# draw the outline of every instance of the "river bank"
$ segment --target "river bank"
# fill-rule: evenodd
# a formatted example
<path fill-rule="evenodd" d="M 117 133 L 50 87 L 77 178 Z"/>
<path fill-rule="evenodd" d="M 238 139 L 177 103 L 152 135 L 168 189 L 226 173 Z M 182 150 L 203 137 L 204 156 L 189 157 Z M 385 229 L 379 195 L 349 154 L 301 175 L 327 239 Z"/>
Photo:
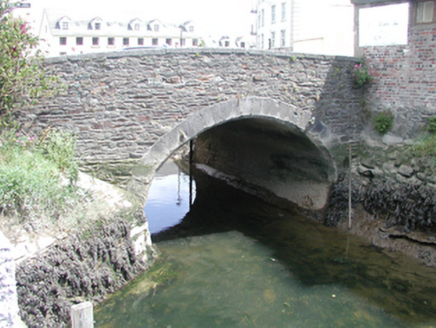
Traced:
<path fill-rule="evenodd" d="M 20 317 L 30 327 L 66 327 L 70 319 L 70 309 L 72 305 L 87 301 L 99 302 L 108 294 L 120 288 L 150 266 L 156 257 L 148 229 L 148 224 L 139 201 L 132 195 L 115 186 L 79 172 L 79 178 L 76 185 L 79 192 L 87 193 L 83 203 L 75 209 L 74 213 L 58 222 L 23 222 L 2 220 L 1 229 L 12 244 L 11 258 L 16 264 L 16 287 Z"/>
<path fill-rule="evenodd" d="M 358 145 L 351 162 L 351 186 L 352 222 L 350 228 L 348 223 L 349 213 L 349 178 L 347 156 L 347 149 L 341 149 L 336 158 L 339 168 L 339 181 L 333 186 L 329 203 L 325 217 L 325 225 L 337 227 L 348 232 L 365 238 L 373 245 L 387 249 L 391 252 L 400 251 L 419 260 L 422 264 L 432 267 L 436 267 L 436 231 L 434 227 L 436 223 L 436 179 L 433 173 L 435 164 L 432 156 L 415 157 L 414 145 L 387 145 L 379 144 L 371 147 L 363 143 Z M 338 161 L 342 157 L 344 161 Z"/>

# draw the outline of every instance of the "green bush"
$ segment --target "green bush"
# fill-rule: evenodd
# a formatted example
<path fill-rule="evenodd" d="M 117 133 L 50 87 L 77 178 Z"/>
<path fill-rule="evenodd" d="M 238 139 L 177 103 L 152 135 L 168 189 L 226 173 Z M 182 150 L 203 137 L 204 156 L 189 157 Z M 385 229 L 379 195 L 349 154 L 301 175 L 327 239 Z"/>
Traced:
<path fill-rule="evenodd" d="M 353 83 L 354 87 L 359 88 L 360 88 L 367 84 L 371 82 L 373 78 L 369 70 L 364 61 L 362 59 L 360 63 L 355 65 L 354 67 L 353 74 Z"/>
<path fill-rule="evenodd" d="M 384 111 L 379 113 L 378 113 L 374 119 L 374 125 L 375 129 L 380 135 L 384 135 L 391 129 L 393 125 L 394 117 L 391 111 Z"/>
<path fill-rule="evenodd" d="M 71 207 L 78 200 L 73 183 L 77 177 L 77 165 L 72 155 L 74 151 L 72 138 L 59 132 L 54 132 L 55 137 L 51 138 L 49 132 L 44 140 L 40 140 L 39 146 L 34 138 L 19 133 L 5 132 L 0 137 L 0 214 L 11 216 L 15 215 L 24 218 L 31 213 L 53 217 L 59 216 L 67 207 Z M 70 178 L 70 183 L 61 183 L 61 179 Z M 65 143 L 59 142 L 59 134 L 64 138 Z"/>
<path fill-rule="evenodd" d="M 38 38 L 27 32 L 29 28 L 25 22 L 19 19 L 15 18 L 11 15 L 11 6 L 8 0 L 0 0 L 0 106 L 0 126 L 10 126 L 14 124 L 13 119 L 15 108 L 18 106 L 23 107 L 33 104 L 36 99 L 42 96 L 49 96 L 61 90 L 57 84 L 58 78 L 55 76 L 46 76 L 42 64 L 44 58 L 39 50 L 35 50 L 38 44 Z"/>

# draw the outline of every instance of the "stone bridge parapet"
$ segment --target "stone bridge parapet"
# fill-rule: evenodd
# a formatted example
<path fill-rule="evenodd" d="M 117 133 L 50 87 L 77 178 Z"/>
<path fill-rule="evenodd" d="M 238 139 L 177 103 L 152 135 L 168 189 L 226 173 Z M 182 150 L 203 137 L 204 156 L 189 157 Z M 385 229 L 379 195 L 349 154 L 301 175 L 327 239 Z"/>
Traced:
<path fill-rule="evenodd" d="M 58 75 L 66 87 L 65 91 L 54 98 L 41 102 L 23 115 L 21 119 L 34 130 L 40 130 L 50 126 L 70 130 L 77 136 L 79 157 L 85 161 L 109 161 L 142 158 L 158 140 L 197 112 L 225 102 L 233 104 L 251 97 L 269 99 L 295 108 L 316 123 L 313 130 L 323 135 L 325 144 L 347 141 L 356 137 L 361 133 L 363 117 L 361 106 L 362 91 L 353 88 L 352 81 L 353 68 L 356 62 L 355 58 L 297 54 L 284 52 L 260 51 L 248 51 L 241 49 L 216 49 L 198 48 L 194 49 L 151 49 L 53 58 L 46 61 L 47 71 Z"/>

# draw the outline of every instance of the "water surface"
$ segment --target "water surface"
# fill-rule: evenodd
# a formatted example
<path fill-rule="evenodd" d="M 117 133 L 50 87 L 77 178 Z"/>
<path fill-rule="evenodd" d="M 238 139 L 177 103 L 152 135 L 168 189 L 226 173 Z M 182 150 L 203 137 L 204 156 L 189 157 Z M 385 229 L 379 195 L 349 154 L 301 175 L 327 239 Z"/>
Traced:
<path fill-rule="evenodd" d="M 156 228 L 153 237 L 162 254 L 152 280 L 148 274 L 138 278 L 98 307 L 95 315 L 96 327 L 391 327 L 436 327 L 435 313 L 436 305 L 434 296 L 436 289 L 434 270 L 426 268 L 403 256 L 390 257 L 389 253 L 293 212 L 275 208 L 252 197 L 226 187 L 224 183 L 214 183 L 197 174 L 197 198 L 188 213 L 173 214 L 173 227 L 159 223 L 161 228 Z M 151 224 L 172 211 L 169 204 L 180 207 L 173 197 L 171 202 L 158 209 L 146 213 Z M 173 193 L 164 193 L 159 196 L 163 198 Z"/>

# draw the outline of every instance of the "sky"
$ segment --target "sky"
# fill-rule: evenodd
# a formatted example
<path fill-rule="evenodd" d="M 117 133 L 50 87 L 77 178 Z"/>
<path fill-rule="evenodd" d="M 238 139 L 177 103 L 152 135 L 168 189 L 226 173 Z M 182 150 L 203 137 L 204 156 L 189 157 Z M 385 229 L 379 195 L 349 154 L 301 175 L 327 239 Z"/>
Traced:
<path fill-rule="evenodd" d="M 255 18 L 250 12 L 255 6 L 257 0 L 123 0 L 119 1 L 103 0 L 21 0 L 21 2 L 30 3 L 35 15 L 35 20 L 38 20 L 38 16 L 42 16 L 42 8 L 47 8 L 64 9 L 67 16 L 69 12 L 88 12 L 99 16 L 110 15 L 112 16 L 118 13 L 131 14 L 133 18 L 151 19 L 158 18 L 164 23 L 168 23 L 179 24 L 191 20 L 195 22 L 198 30 L 210 35 L 245 35 L 249 33 Z"/>

